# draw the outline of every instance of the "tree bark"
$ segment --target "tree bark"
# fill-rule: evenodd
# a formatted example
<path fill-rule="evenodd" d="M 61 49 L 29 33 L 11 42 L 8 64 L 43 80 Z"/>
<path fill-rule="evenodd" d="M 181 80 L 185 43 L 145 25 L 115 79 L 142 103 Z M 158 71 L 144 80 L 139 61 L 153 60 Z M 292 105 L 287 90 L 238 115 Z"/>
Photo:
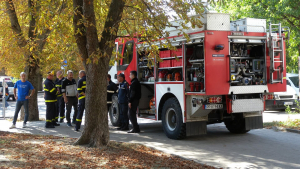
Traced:
<path fill-rule="evenodd" d="M 74 14 L 74 30 L 81 30 L 82 32 L 75 35 L 77 44 L 86 68 L 87 76 L 86 101 L 86 110 L 85 127 L 81 137 L 76 141 L 75 145 L 82 145 L 87 144 L 94 147 L 106 146 L 109 141 L 109 134 L 108 119 L 106 94 L 107 84 L 107 75 L 109 64 L 110 56 L 113 50 L 115 38 L 116 38 L 119 25 L 125 4 L 125 1 L 116 0 L 112 0 L 106 20 L 103 32 L 102 33 L 101 40 L 98 44 L 98 36 L 96 27 L 91 25 L 96 25 L 94 8 L 93 4 L 93 0 L 73 0 L 74 10 L 82 14 L 88 23 L 86 28 L 83 24 L 77 24 L 82 19 L 82 15 L 78 14 Z M 93 58 L 91 63 L 87 63 L 87 58 Z M 108 31 L 106 30 L 112 29 L 117 30 L 114 32 Z"/>

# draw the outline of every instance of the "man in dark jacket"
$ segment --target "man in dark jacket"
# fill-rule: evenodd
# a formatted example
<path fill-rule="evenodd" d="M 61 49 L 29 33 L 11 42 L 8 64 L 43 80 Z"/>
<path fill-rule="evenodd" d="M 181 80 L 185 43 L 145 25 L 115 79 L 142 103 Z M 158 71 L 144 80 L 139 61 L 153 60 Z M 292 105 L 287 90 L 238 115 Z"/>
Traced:
<path fill-rule="evenodd" d="M 55 128 L 55 126 L 59 126 L 60 125 L 56 123 L 55 119 L 56 111 L 57 93 L 57 89 L 55 86 L 55 85 L 52 80 L 53 80 L 54 73 L 52 72 L 48 72 L 47 77 L 47 78 L 44 82 L 44 88 L 46 108 L 46 122 L 45 127 L 48 128 Z"/>
<path fill-rule="evenodd" d="M 129 130 L 129 121 L 127 111 L 128 113 L 128 100 L 127 96 L 129 91 L 128 88 L 128 84 L 125 80 L 125 78 L 124 74 L 120 73 L 118 76 L 119 85 L 118 96 L 118 101 L 120 109 L 120 127 L 117 129 L 124 131 Z"/>
<path fill-rule="evenodd" d="M 115 83 L 111 81 L 111 75 L 108 75 L 107 78 L 108 83 L 107 90 L 107 109 L 109 112 L 112 102 L 112 97 L 113 95 L 117 90 L 118 89 L 116 84 Z"/>
<path fill-rule="evenodd" d="M 58 92 L 56 106 L 56 121 L 58 121 L 58 116 L 60 116 L 60 123 L 63 123 L 65 116 L 65 106 L 64 97 L 63 99 L 62 94 L 63 96 L 61 88 L 62 86 L 62 81 L 66 79 L 63 76 L 63 72 L 61 71 L 57 71 L 56 75 L 57 77 L 55 81 L 55 84 Z"/>
<path fill-rule="evenodd" d="M 128 115 L 130 120 L 133 126 L 133 129 L 127 133 L 139 133 L 140 131 L 140 130 L 139 126 L 137 122 L 137 118 L 136 114 L 138 105 L 139 105 L 139 101 L 141 97 L 141 85 L 137 78 L 137 72 L 135 71 L 131 71 L 130 74 L 131 83 L 130 88 L 128 95 L 128 108 L 129 106 Z"/>

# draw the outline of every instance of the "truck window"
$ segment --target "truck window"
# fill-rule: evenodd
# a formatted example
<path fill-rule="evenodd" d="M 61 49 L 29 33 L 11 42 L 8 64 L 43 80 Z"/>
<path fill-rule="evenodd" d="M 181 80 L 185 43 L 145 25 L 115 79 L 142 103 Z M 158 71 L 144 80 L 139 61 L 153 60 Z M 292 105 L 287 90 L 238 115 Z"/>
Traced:
<path fill-rule="evenodd" d="M 127 42 L 125 45 L 125 48 L 123 56 L 123 65 L 127 65 L 130 64 L 131 61 L 133 57 L 133 41 L 129 41 L 131 42 Z"/>
<path fill-rule="evenodd" d="M 299 88 L 299 77 L 297 76 L 292 76 L 294 77 L 289 77 L 289 78 L 294 85 L 295 87 Z"/>

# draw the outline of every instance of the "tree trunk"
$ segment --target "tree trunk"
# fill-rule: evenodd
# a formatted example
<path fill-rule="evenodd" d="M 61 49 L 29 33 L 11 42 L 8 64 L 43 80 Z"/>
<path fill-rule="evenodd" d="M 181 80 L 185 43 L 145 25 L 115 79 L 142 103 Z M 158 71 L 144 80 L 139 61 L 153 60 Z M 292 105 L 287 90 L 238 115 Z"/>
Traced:
<path fill-rule="evenodd" d="M 73 0 L 73 7 L 76 12 L 74 16 L 74 30 L 80 30 L 80 33 L 75 34 L 76 42 L 82 57 L 87 73 L 86 104 L 85 127 L 81 137 L 76 141 L 75 145 L 82 145 L 86 144 L 97 147 L 108 145 L 109 140 L 108 114 L 107 111 L 107 75 L 110 57 L 114 46 L 114 41 L 116 37 L 119 26 L 119 22 L 121 18 L 125 4 L 125 1 L 112 0 L 101 37 L 101 41 L 98 42 L 97 28 L 92 25 L 96 25 L 95 15 L 93 3 L 93 0 Z M 88 22 L 87 26 L 80 22 L 83 18 L 84 15 L 84 20 Z M 89 56 L 93 63 L 86 63 Z M 116 31 L 106 31 L 109 29 L 112 29 Z"/>
<path fill-rule="evenodd" d="M 80 145 L 87 144 L 90 146 L 94 147 L 106 145 L 109 141 L 109 135 L 108 118 L 106 102 L 107 93 L 106 92 L 107 85 L 106 80 L 108 68 L 108 62 L 106 58 L 102 58 L 102 64 L 95 65 L 91 64 L 88 65 L 87 78 L 87 83 L 86 94 L 87 92 L 86 101 L 86 107 L 85 126 L 84 130 L 81 136 L 75 144 Z M 106 62 L 107 64 L 103 63 Z"/>
<path fill-rule="evenodd" d="M 40 72 L 38 67 L 36 66 L 30 66 L 24 69 L 27 74 L 27 79 L 33 86 L 35 90 L 35 93 L 33 94 L 29 100 L 28 108 L 29 110 L 29 115 L 28 120 L 31 121 L 38 121 L 39 119 L 38 101 L 37 95 L 39 86 L 39 80 Z M 22 108 L 21 115 L 21 119 L 24 119 L 25 113 Z"/>

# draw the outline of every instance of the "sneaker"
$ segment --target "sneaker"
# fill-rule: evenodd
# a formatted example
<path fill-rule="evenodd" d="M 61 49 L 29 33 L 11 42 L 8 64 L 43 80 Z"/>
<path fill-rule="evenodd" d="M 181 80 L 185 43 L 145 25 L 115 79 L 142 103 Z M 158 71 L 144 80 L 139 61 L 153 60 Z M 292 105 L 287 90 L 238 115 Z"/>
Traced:
<path fill-rule="evenodd" d="M 68 122 L 67 125 L 68 127 L 72 127 L 71 123 Z"/>
<path fill-rule="evenodd" d="M 27 124 L 25 123 L 23 123 L 23 128 L 27 128 Z"/>
<path fill-rule="evenodd" d="M 9 129 L 12 129 L 17 127 L 13 124 Z"/>

